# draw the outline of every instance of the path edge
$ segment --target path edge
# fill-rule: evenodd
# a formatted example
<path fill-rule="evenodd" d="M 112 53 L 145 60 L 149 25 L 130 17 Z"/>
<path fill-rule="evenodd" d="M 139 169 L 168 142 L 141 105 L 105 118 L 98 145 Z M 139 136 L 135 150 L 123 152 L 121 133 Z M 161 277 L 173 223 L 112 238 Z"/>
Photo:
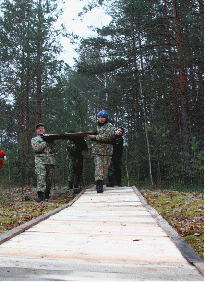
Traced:
<path fill-rule="evenodd" d="M 146 200 L 135 186 L 132 187 L 137 196 L 139 197 L 142 204 L 151 214 L 156 220 L 158 223 L 163 229 L 171 239 L 181 253 L 190 264 L 194 265 L 201 274 L 204 275 L 204 260 L 201 258 L 199 256 L 187 242 L 182 238 L 166 220 L 152 207 L 148 205 Z"/>
<path fill-rule="evenodd" d="M 0 245 L 7 241 L 23 232 L 37 224 L 53 215 L 54 215 L 64 209 L 69 207 L 73 205 L 73 203 L 77 201 L 85 191 L 86 189 L 90 187 L 90 186 L 82 189 L 82 191 L 73 198 L 70 202 L 59 207 L 45 214 L 39 216 L 23 224 L 1 234 L 0 235 Z"/>

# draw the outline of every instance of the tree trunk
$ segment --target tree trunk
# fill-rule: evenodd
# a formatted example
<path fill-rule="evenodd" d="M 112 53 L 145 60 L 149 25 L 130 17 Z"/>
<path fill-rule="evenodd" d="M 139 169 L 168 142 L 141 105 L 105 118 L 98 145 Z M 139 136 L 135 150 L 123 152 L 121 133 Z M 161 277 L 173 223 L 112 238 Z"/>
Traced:
<path fill-rule="evenodd" d="M 149 138 L 147 128 L 148 123 L 147 122 L 146 106 L 145 97 L 142 88 L 142 86 L 141 81 L 139 76 L 140 91 L 143 102 L 144 113 L 145 125 L 145 132 L 147 145 L 147 149 L 149 165 L 149 172 L 150 180 L 152 185 L 152 189 L 154 186 L 152 174 L 152 169 L 151 158 L 150 149 Z M 143 61 L 141 49 L 141 44 L 140 31 L 139 33 L 139 42 L 140 58 L 142 74 L 143 76 L 144 70 Z"/>
<path fill-rule="evenodd" d="M 38 28 L 37 45 L 37 65 L 36 69 L 37 83 L 37 119 L 37 123 L 41 121 L 42 115 L 42 100 L 41 83 L 41 46 L 41 9 L 41 0 L 39 0 L 38 11 Z"/>
<path fill-rule="evenodd" d="M 180 140 L 181 138 L 181 131 L 182 133 L 181 126 L 181 122 L 179 110 L 179 97 L 178 93 L 176 77 L 175 76 L 175 72 L 173 66 L 170 65 L 171 78 L 173 90 L 172 89 L 173 95 L 173 103 L 175 114 L 175 120 L 180 136 Z M 170 62 L 172 62 L 173 61 L 171 48 L 172 48 L 171 40 L 170 35 L 169 26 L 169 22 L 167 8 L 167 0 L 164 0 L 165 6 L 164 4 L 166 19 L 166 33 L 168 41 L 168 45 L 169 57 Z"/>
<path fill-rule="evenodd" d="M 183 46 L 181 36 L 179 20 L 177 2 L 176 0 L 173 0 L 172 5 L 173 3 L 174 28 L 175 26 L 175 37 L 177 44 L 178 63 L 179 69 L 178 68 L 179 76 L 180 91 L 181 101 L 181 114 L 182 128 L 183 150 L 183 163 L 184 179 L 185 181 L 189 181 L 189 172 L 190 168 L 189 161 L 189 142 L 188 121 L 188 109 L 187 88 L 187 81 L 185 67 L 184 57 Z"/>

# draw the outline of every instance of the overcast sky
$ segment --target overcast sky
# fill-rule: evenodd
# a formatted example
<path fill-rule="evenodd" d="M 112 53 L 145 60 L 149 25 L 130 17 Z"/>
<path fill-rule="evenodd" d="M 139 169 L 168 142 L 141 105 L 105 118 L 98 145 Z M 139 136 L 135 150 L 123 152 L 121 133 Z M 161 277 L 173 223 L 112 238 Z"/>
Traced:
<path fill-rule="evenodd" d="M 73 33 L 81 36 L 82 37 L 87 37 L 96 35 L 87 26 L 103 27 L 101 26 L 106 25 L 109 23 L 110 17 L 104 14 L 102 9 L 98 9 L 96 8 L 92 10 L 94 11 L 87 13 L 84 17 L 82 22 L 78 17 L 78 13 L 82 11 L 83 6 L 85 6 L 88 2 L 87 0 L 83 1 L 75 0 L 65 0 L 65 4 L 63 5 L 64 9 L 64 12 L 60 20 L 64 23 L 67 29 L 68 33 Z M 60 55 L 60 59 L 62 59 L 66 62 L 71 66 L 73 66 L 74 62 L 73 57 L 77 57 L 77 53 L 74 51 L 73 46 L 67 38 L 63 38 L 62 40 L 62 44 L 65 50 L 64 54 Z"/>

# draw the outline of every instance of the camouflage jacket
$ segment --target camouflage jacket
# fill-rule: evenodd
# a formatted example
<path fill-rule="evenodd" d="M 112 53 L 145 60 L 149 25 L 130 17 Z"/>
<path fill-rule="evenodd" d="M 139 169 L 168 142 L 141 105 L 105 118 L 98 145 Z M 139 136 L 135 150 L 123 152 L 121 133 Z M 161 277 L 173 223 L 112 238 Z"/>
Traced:
<path fill-rule="evenodd" d="M 98 123 L 97 127 L 97 131 L 96 140 L 94 144 L 93 145 L 93 154 L 106 155 L 112 155 L 113 151 L 113 146 L 111 141 L 113 140 L 115 136 L 115 133 L 114 126 L 110 123 L 109 122 L 105 124 L 100 126 Z M 109 143 L 110 141 L 110 145 Z"/>
<path fill-rule="evenodd" d="M 39 135 L 31 139 L 31 145 L 34 150 L 36 154 L 35 158 L 35 162 L 36 164 L 40 162 L 43 164 L 50 164 L 54 165 L 55 164 L 55 160 L 54 153 L 58 152 L 57 151 L 57 148 L 55 143 L 53 142 L 45 142 Z"/>

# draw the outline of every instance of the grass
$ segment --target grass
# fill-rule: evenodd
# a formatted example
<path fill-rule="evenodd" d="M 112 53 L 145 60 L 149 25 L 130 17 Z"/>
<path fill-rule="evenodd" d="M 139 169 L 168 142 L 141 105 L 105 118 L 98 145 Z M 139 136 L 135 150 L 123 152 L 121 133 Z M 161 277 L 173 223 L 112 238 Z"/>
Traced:
<path fill-rule="evenodd" d="M 36 194 L 35 190 L 31 188 L 27 188 L 23 190 L 19 188 L 12 189 L 6 190 L 2 192 L 0 204 L 0 234 L 7 231 L 22 224 L 50 211 L 55 209 L 71 201 L 75 196 L 69 196 L 66 192 L 65 188 L 59 188 L 53 189 L 51 199 L 47 201 L 39 203 L 36 202 Z"/>
<path fill-rule="evenodd" d="M 202 197 L 202 194 L 193 192 L 182 192 L 166 190 L 164 191 L 158 191 L 142 190 L 141 192 L 144 197 L 149 205 L 156 209 L 158 213 L 162 216 L 195 251 L 203 260 L 204 258 L 204 201 Z"/>

